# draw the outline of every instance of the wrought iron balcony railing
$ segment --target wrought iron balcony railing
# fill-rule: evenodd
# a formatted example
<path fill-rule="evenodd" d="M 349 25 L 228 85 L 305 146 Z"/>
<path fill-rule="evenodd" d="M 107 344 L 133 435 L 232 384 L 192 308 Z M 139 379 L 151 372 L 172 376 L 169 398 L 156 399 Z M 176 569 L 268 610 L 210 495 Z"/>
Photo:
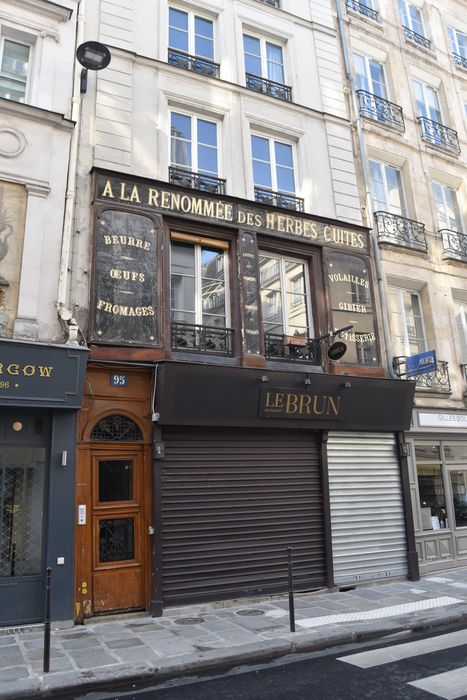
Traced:
<path fill-rule="evenodd" d="M 214 176 L 206 175 L 192 172 L 179 167 L 169 166 L 169 182 L 180 186 L 199 190 L 213 194 L 225 194 L 225 179 L 218 178 Z"/>
<path fill-rule="evenodd" d="M 291 102 L 292 100 L 292 88 L 281 83 L 267 79 L 261 77 L 250 73 L 246 73 L 246 87 L 256 92 L 259 92 L 283 100 Z"/>
<path fill-rule="evenodd" d="M 447 229 L 442 229 L 437 232 L 441 235 L 443 244 L 444 256 L 445 259 L 455 259 L 463 262 L 467 262 L 467 235 L 462 233 Z"/>
<path fill-rule="evenodd" d="M 367 117 L 400 129 L 404 130 L 405 126 L 402 107 L 383 98 L 363 90 L 357 90 L 359 101 L 360 114 Z"/>
<path fill-rule="evenodd" d="M 430 49 L 431 45 L 431 41 L 425 37 L 404 26 L 403 25 L 404 34 L 407 39 L 416 43 L 426 49 Z"/>
<path fill-rule="evenodd" d="M 357 1 L 358 0 L 346 0 L 345 4 L 347 9 L 358 13 L 369 19 L 376 20 L 378 19 L 378 12 L 365 4 Z"/>
<path fill-rule="evenodd" d="M 267 359 L 276 360 L 283 360 L 297 362 L 302 362 L 315 365 L 321 365 L 321 360 L 320 343 L 312 339 L 307 338 L 303 336 L 289 336 L 267 333 L 265 333 L 265 355 Z"/>
<path fill-rule="evenodd" d="M 171 331 L 171 345 L 173 350 L 191 352 L 203 354 L 212 354 L 222 356 L 233 356 L 233 329 L 189 324 L 177 322 L 172 322 Z"/>
<path fill-rule="evenodd" d="M 259 0 L 265 4 L 267 4 L 275 7 L 280 8 L 280 0 Z"/>
<path fill-rule="evenodd" d="M 422 139 L 435 145 L 440 146 L 459 153 L 460 149 L 457 131 L 444 125 L 422 116 L 416 118 L 420 125 Z"/>
<path fill-rule="evenodd" d="M 463 68 L 467 69 L 467 58 L 464 57 L 457 54 L 453 52 L 453 55 L 455 64 Z"/>
<path fill-rule="evenodd" d="M 168 63 L 185 69 L 211 77 L 219 78 L 219 64 L 209 60 L 195 56 L 190 55 L 182 51 L 169 48 L 168 51 Z"/>
<path fill-rule="evenodd" d="M 378 240 L 382 243 L 388 243 L 424 252 L 427 252 L 427 244 L 424 224 L 407 218 L 384 211 L 378 211 L 374 213 L 377 224 L 377 232 Z"/>
<path fill-rule="evenodd" d="M 442 361 L 437 361 L 437 367 L 435 371 L 415 377 L 406 377 L 406 356 L 393 357 L 393 369 L 400 378 L 416 381 L 416 390 L 429 391 L 443 393 L 451 393 L 451 387 L 448 366 L 448 362 Z"/>
<path fill-rule="evenodd" d="M 255 201 L 259 203 L 275 206 L 302 212 L 304 211 L 304 199 L 291 194 L 276 192 L 265 188 L 255 187 L 254 189 L 255 197 Z"/>

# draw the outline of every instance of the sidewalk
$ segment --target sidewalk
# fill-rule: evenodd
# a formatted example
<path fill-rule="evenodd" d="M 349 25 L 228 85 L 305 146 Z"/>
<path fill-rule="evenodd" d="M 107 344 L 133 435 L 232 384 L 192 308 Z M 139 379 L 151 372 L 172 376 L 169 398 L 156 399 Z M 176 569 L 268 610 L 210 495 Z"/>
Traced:
<path fill-rule="evenodd" d="M 104 689 L 116 681 L 150 681 L 266 660 L 292 653 L 309 651 L 406 630 L 418 630 L 467 620 L 467 567 L 426 576 L 418 583 L 403 581 L 376 584 L 344 592 L 323 592 L 295 595 L 296 633 L 289 632 L 288 596 L 276 596 L 265 599 L 243 599 L 226 603 L 200 605 L 166 610 L 162 619 L 140 614 L 103 618 L 86 625 L 52 632 L 50 672 L 43 675 L 43 632 L 37 628 L 0 629 L 0 698 L 15 699 L 52 692 L 57 693 L 76 690 L 76 696 L 92 688 Z"/>

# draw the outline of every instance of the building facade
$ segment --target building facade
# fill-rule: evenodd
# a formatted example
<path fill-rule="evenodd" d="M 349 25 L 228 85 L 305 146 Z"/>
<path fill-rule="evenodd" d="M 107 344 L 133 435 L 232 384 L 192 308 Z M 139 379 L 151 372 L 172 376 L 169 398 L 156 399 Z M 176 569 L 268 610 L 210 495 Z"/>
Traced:
<path fill-rule="evenodd" d="M 466 486 L 467 453 L 466 370 L 467 211 L 466 150 L 467 124 L 467 23 L 463 2 L 409 1 L 346 0 L 335 5 L 347 60 L 346 68 L 351 89 L 349 104 L 362 156 L 360 172 L 361 189 L 378 241 L 392 341 L 387 347 L 396 374 L 407 380 L 410 372 L 408 357 L 435 350 L 436 365 L 431 372 L 414 377 L 416 384 L 415 405 L 408 437 L 410 476 L 418 558 L 422 572 L 466 564 Z"/>
<path fill-rule="evenodd" d="M 304 590 L 394 576 L 418 577 L 403 432 L 409 426 L 414 384 L 389 377 L 381 348 L 379 303 L 370 232 L 362 223 L 351 132 L 343 87 L 338 36 L 330 2 L 311 3 L 213 0 L 209 2 L 102 2 L 87 7 L 84 39 L 102 41 L 113 55 L 109 67 L 91 75 L 81 105 L 76 213 L 68 305 L 87 340 L 90 353 L 83 406 L 78 419 L 75 548 L 75 619 L 116 611 L 146 609 L 157 615 L 168 605 L 284 591 L 287 585 L 287 550 L 291 547 L 296 588 Z"/>
<path fill-rule="evenodd" d="M 87 352 L 77 344 L 69 344 L 57 311 L 63 307 L 62 318 L 72 320 L 59 301 L 63 222 L 65 216 L 70 149 L 73 141 L 72 101 L 77 12 L 77 2 L 19 1 L 4 1 L 0 9 L 0 625 L 36 622 L 43 619 L 46 567 L 52 568 L 54 619 L 70 620 L 73 613 L 72 584 L 73 579 L 74 467 L 76 416 L 81 400 Z"/>

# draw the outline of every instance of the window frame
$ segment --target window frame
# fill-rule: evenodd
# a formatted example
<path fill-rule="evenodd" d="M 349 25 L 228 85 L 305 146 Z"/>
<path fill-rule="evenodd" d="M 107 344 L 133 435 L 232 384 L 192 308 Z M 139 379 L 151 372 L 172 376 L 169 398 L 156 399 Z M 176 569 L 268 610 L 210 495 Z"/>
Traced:
<path fill-rule="evenodd" d="M 440 230 L 446 229 L 460 233 L 464 233 L 464 229 L 456 190 L 442 182 L 436 180 L 432 180 L 432 194 L 436 212 L 437 222 Z M 439 187 L 442 195 L 443 215 L 447 223 L 449 218 L 448 213 L 449 206 L 447 201 L 446 194 L 447 191 L 453 193 L 456 209 L 456 228 L 452 228 L 448 223 L 445 227 L 441 224 L 440 213 L 440 209 L 438 205 L 438 200 L 435 194 L 435 187 Z"/>
<path fill-rule="evenodd" d="M 455 28 L 448 24 L 447 31 L 448 29 L 448 35 L 451 47 L 451 51 L 466 60 L 467 60 L 467 34 Z M 459 35 L 465 38 L 465 49 L 460 47 L 462 46 L 459 43 Z"/>
<path fill-rule="evenodd" d="M 258 75 L 247 70 L 246 57 L 247 53 L 245 49 L 244 38 L 248 37 L 259 41 L 260 49 L 260 54 L 261 72 L 258 77 L 278 83 L 283 85 L 287 84 L 285 54 L 285 43 L 276 43 L 267 39 L 263 36 L 254 32 L 250 32 L 247 30 L 242 31 L 243 57 L 245 74 Z M 282 69 L 282 80 L 277 80 L 269 75 L 269 64 L 267 56 L 267 45 L 269 44 L 280 49 L 282 61 L 281 65 Z"/>
<path fill-rule="evenodd" d="M 443 113 L 439 90 L 426 82 L 413 77 L 412 83 L 417 109 L 416 108 L 417 116 L 426 118 L 443 125 L 445 123 Z M 433 120 L 433 116 L 431 113 L 431 107 L 427 95 L 427 90 L 431 90 L 436 97 L 438 112 L 439 110 L 439 118 Z M 420 113 L 419 104 L 420 101 L 417 95 L 417 90 L 415 86 L 420 86 L 421 90 L 423 104 L 426 114 Z"/>
<path fill-rule="evenodd" d="M 31 68 L 34 44 L 32 40 L 28 41 L 14 36 L 10 36 L 3 28 L 0 32 L 0 77 L 3 78 L 2 66 L 5 46 L 5 42 L 15 43 L 28 48 L 28 57 L 26 78 L 24 82 L 24 94 L 22 100 L 14 100 L 10 98 L 3 98 L 21 104 L 28 104 L 30 100 L 30 85 L 32 69 Z"/>
<path fill-rule="evenodd" d="M 463 365 L 467 364 L 467 302 L 457 298 L 453 298 L 455 313 L 455 326 L 456 326 L 459 338 L 460 358 L 460 364 Z"/>
<path fill-rule="evenodd" d="M 397 292 L 398 299 L 399 315 L 402 323 L 403 339 L 403 355 L 410 357 L 413 353 L 410 348 L 410 340 L 408 332 L 408 328 L 404 295 L 407 294 L 417 297 L 420 314 L 419 315 L 422 334 L 422 339 L 417 334 L 416 339 L 418 347 L 417 351 L 418 353 L 426 351 L 428 346 L 424 318 L 424 314 L 422 301 L 420 293 L 416 290 L 403 287 L 399 287 L 390 285 L 388 290 L 390 294 Z M 392 336 L 400 340 L 399 328 L 395 328 L 394 319 L 394 313 L 390 307 L 390 312 L 392 331 Z M 413 303 L 411 306 L 413 312 Z"/>
<path fill-rule="evenodd" d="M 168 6 L 167 21 L 167 41 L 168 49 L 174 51 L 185 51 L 171 45 L 170 40 L 170 31 L 171 27 L 170 18 L 170 14 L 171 10 L 177 11 L 187 15 L 188 21 L 188 28 L 187 32 L 188 40 L 188 49 L 186 53 L 197 58 L 204 59 L 212 62 L 216 62 L 216 48 L 217 44 L 215 32 L 215 20 L 209 16 L 194 10 L 188 10 L 172 4 Z M 205 56 L 196 53 L 196 17 L 209 22 L 212 24 L 212 56 Z"/>
<path fill-rule="evenodd" d="M 292 336 L 291 327 L 289 321 L 289 311 L 287 301 L 287 294 L 285 262 L 297 263 L 303 266 L 304 294 L 307 319 L 306 338 L 314 337 L 314 329 L 313 302 L 311 294 L 311 286 L 310 279 L 309 260 L 298 256 L 290 255 L 274 250 L 268 250 L 259 245 L 258 252 L 258 270 L 259 270 L 260 258 L 265 257 L 279 260 L 280 297 L 282 310 L 281 319 L 283 329 L 282 333 L 272 333 L 272 335 L 281 335 Z M 265 327 L 265 322 L 262 298 L 262 293 L 266 288 L 262 287 L 261 282 L 261 276 L 260 271 L 258 273 L 258 285 L 261 313 L 261 323 L 263 335 L 270 332 Z"/>
<path fill-rule="evenodd" d="M 169 111 L 170 117 L 169 159 L 170 167 L 185 169 L 189 172 L 203 176 L 210 177 L 221 178 L 222 166 L 221 160 L 222 150 L 220 142 L 220 122 L 216 120 L 212 120 L 199 115 L 183 111 L 176 108 L 174 108 Z M 178 163 L 172 161 L 172 144 L 173 140 L 172 129 L 172 116 L 174 114 L 190 118 L 190 131 L 191 135 L 190 144 L 191 166 Z M 217 172 L 199 171 L 199 149 L 200 143 L 198 139 L 198 121 L 203 121 L 216 126 L 216 148 Z"/>
<path fill-rule="evenodd" d="M 422 10 L 412 3 L 408 2 L 408 0 L 398 0 L 398 6 L 400 19 L 402 27 L 405 27 L 411 31 L 421 36 L 426 39 L 428 39 L 425 23 Z M 418 21 L 421 26 L 422 31 L 420 31 L 414 27 L 414 21 L 410 12 L 412 7 L 419 16 L 419 20 Z M 408 21 L 407 26 L 403 22 L 403 13 L 404 11 Z M 404 6 L 404 10 L 400 9 L 402 4 Z"/>
<path fill-rule="evenodd" d="M 395 215 L 407 218 L 408 214 L 407 201 L 405 191 L 403 173 L 401 169 L 388 163 L 369 158 L 370 172 L 370 178 L 372 190 L 372 198 L 376 210 L 380 210 L 375 196 L 374 187 L 374 180 L 372 176 L 372 172 L 371 165 L 374 164 L 380 167 L 382 183 L 384 191 L 385 201 L 385 211 Z M 393 211 L 394 207 L 391 206 L 390 201 L 389 190 L 387 180 L 387 169 L 390 168 L 398 174 L 400 182 L 399 194 L 400 196 L 400 212 Z"/>
<path fill-rule="evenodd" d="M 273 137 L 262 134 L 256 131 L 251 131 L 250 137 L 251 159 L 253 186 L 260 189 L 269 190 L 272 192 L 277 192 L 284 195 L 297 196 L 297 180 L 296 157 L 294 150 L 294 144 L 290 142 L 281 141 Z M 260 160 L 259 158 L 255 158 L 253 152 L 253 137 L 264 139 L 268 141 L 269 163 L 271 178 L 271 188 L 255 182 L 254 169 L 253 164 L 255 160 Z M 277 167 L 275 148 L 276 143 L 290 147 L 291 151 L 292 169 L 293 181 L 294 187 L 293 191 L 284 190 L 278 187 Z"/>
<path fill-rule="evenodd" d="M 389 100 L 388 82 L 387 80 L 385 63 L 379 61 L 357 51 L 353 51 L 353 59 L 355 70 L 355 76 L 358 90 L 362 89 L 373 95 L 382 99 Z M 375 85 L 371 72 L 370 66 L 371 62 L 377 64 L 381 69 L 383 80 L 382 84 L 384 88 L 384 93 L 382 96 L 374 89 Z M 365 75 L 363 76 L 368 85 L 369 90 L 364 87 L 359 87 L 359 78 L 360 74 L 357 69 L 356 57 L 357 57 L 363 60 L 365 68 Z"/>
<path fill-rule="evenodd" d="M 172 291 L 172 245 L 175 243 L 192 246 L 194 249 L 195 267 L 195 295 L 194 312 L 195 320 L 192 325 L 204 327 L 203 318 L 202 278 L 201 269 L 201 252 L 203 247 L 210 248 L 215 248 L 223 252 L 224 277 L 225 307 L 225 326 L 215 327 L 221 329 L 226 329 L 231 328 L 232 319 L 231 300 L 230 262 L 231 246 L 229 241 L 224 241 L 196 236 L 176 230 L 172 230 L 170 234 L 169 263 L 169 305 L 170 323 L 188 323 L 174 320 L 172 316 L 174 310 L 173 306 Z M 176 309 L 185 313 L 186 309 Z"/>

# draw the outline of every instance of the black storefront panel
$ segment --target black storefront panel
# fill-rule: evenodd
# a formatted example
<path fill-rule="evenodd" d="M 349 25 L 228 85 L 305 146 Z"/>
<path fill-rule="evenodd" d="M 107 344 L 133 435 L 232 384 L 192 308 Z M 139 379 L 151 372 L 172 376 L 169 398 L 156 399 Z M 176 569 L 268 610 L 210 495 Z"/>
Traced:
<path fill-rule="evenodd" d="M 292 547 L 294 567 L 294 583 L 297 590 L 311 590 L 325 585 L 325 556 L 319 450 L 316 437 L 303 431 L 239 430 L 172 428 L 163 428 L 165 458 L 161 462 L 162 585 L 164 604 L 176 604 L 282 591 L 287 589 L 287 546 Z"/>

